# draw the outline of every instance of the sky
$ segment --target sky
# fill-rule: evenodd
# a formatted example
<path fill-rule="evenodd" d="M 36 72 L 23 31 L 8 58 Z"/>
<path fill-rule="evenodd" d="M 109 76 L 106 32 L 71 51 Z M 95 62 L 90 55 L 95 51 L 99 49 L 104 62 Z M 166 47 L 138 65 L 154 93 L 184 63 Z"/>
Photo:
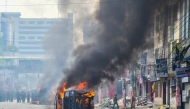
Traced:
<path fill-rule="evenodd" d="M 58 10 L 57 5 L 56 5 L 58 0 L 0 0 L 0 12 L 21 12 L 21 17 L 26 18 L 55 18 L 59 17 L 59 13 Z M 39 5 L 41 4 L 47 4 L 45 5 Z M 16 6 L 10 6 L 12 5 L 18 5 Z M 55 4 L 53 5 L 48 5 L 50 4 Z M 5 5 L 6 3 L 7 5 L 7 6 Z M 28 6 L 29 5 L 31 6 Z"/>

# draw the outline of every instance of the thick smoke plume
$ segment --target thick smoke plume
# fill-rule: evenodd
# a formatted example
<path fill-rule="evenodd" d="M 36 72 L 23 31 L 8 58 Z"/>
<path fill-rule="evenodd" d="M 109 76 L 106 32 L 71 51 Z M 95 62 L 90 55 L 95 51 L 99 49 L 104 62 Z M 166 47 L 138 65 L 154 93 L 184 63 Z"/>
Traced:
<path fill-rule="evenodd" d="M 148 30 L 151 23 L 154 9 L 156 5 L 155 0 L 100 0 L 99 4 L 98 9 L 95 14 L 97 20 L 99 25 L 101 25 L 102 29 L 99 33 L 96 34 L 96 38 L 93 43 L 79 46 L 73 53 L 75 59 L 72 65 L 68 68 L 63 71 L 65 76 L 61 82 L 67 81 L 67 87 L 69 87 L 78 84 L 79 82 L 86 81 L 89 83 L 89 88 L 92 88 L 100 84 L 103 79 L 107 79 L 113 82 L 114 76 L 118 74 L 114 72 L 117 72 L 118 66 L 125 65 L 134 65 L 138 56 L 141 51 L 147 47 L 153 46 L 146 40 L 151 37 L 147 35 Z"/>
<path fill-rule="evenodd" d="M 45 71 L 44 69 L 44 74 L 40 79 L 38 83 L 39 87 L 42 88 L 51 88 L 54 86 L 56 86 L 61 79 L 60 74 L 60 72 L 62 72 L 63 67 L 66 67 L 69 61 L 69 59 L 68 59 L 70 54 L 73 49 L 73 44 L 72 39 L 73 41 L 72 32 L 72 23 L 70 24 L 68 23 L 73 21 L 71 20 L 73 19 L 57 19 L 57 20 L 53 26 L 51 28 L 46 36 L 46 37 L 44 40 L 44 48 L 46 51 L 49 57 L 50 57 L 45 64 L 46 66 Z"/>

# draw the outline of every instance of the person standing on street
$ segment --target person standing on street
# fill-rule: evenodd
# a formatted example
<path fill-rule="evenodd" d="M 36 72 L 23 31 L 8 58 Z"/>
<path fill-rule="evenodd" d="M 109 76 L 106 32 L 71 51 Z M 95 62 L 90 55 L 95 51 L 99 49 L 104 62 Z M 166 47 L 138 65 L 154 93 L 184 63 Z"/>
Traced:
<path fill-rule="evenodd" d="M 27 92 L 27 103 L 30 103 L 30 92 Z"/>
<path fill-rule="evenodd" d="M 113 99 L 113 103 L 114 101 L 113 109 L 115 106 L 116 104 L 118 109 L 119 109 L 119 106 L 117 100 L 118 102 L 117 98 L 117 94 L 116 93 Z"/>

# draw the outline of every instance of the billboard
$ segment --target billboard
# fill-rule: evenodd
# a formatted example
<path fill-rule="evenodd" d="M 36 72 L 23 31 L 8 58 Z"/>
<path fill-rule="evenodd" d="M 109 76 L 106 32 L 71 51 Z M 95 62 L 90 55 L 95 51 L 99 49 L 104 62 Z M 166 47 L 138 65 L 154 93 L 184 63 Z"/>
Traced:
<path fill-rule="evenodd" d="M 168 68 L 167 63 L 167 59 L 165 58 L 161 58 L 163 59 L 156 59 L 157 73 L 157 77 L 168 77 L 168 69 L 167 66 Z"/>

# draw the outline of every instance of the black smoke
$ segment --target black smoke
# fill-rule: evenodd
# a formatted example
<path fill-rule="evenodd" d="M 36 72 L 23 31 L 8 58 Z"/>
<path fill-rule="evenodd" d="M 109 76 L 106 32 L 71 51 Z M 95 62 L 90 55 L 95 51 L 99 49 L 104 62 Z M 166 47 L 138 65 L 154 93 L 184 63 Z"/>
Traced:
<path fill-rule="evenodd" d="M 153 22 L 153 17 L 154 9 L 156 6 L 156 0 L 100 0 L 98 8 L 95 14 L 97 20 L 99 25 L 101 25 L 102 29 L 96 33 L 96 37 L 93 43 L 82 45 L 78 47 L 74 50 L 73 55 L 75 59 L 72 65 L 68 68 L 63 71 L 65 76 L 62 81 L 67 81 L 67 87 L 69 87 L 78 84 L 79 82 L 86 81 L 89 83 L 89 88 L 93 88 L 101 83 L 103 79 L 106 79 L 112 81 L 114 80 L 114 76 L 117 75 L 118 66 L 123 66 L 128 65 L 132 66 L 136 63 L 139 53 L 143 51 L 141 50 L 149 47 L 153 44 L 146 40 L 151 37 L 147 34 L 149 27 Z"/>

